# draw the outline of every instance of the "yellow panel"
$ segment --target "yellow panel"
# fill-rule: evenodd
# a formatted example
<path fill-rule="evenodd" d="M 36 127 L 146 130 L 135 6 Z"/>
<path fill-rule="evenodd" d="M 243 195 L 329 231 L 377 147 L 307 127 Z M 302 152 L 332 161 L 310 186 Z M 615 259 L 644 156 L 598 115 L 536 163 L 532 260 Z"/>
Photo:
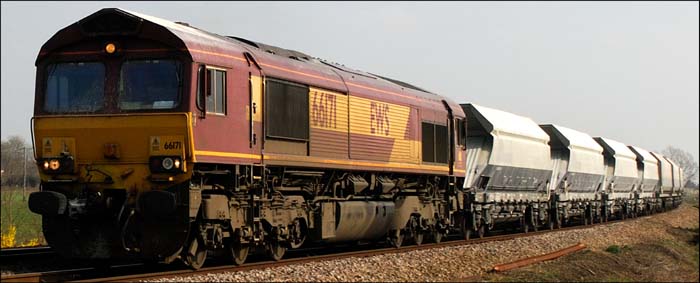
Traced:
<path fill-rule="evenodd" d="M 321 129 L 346 133 L 348 129 L 348 115 L 347 111 L 348 99 L 346 95 L 339 93 L 311 87 L 309 91 L 309 121 L 311 129 Z"/>
<path fill-rule="evenodd" d="M 407 128 L 410 112 L 410 107 L 362 98 L 351 96 L 350 102 L 351 157 L 354 159 L 369 159 L 378 160 L 390 152 L 389 160 L 395 162 L 407 162 L 418 163 L 418 152 L 419 144 L 408 139 L 407 131 L 412 131 L 415 129 Z"/>
<path fill-rule="evenodd" d="M 51 157 L 57 157 L 61 155 L 61 153 L 66 153 L 67 155 L 71 155 L 75 157 L 76 153 L 76 149 L 75 138 L 63 137 L 46 137 L 42 139 L 42 150 L 40 156 L 44 158 Z"/>
<path fill-rule="evenodd" d="M 348 96 L 344 94 L 311 87 L 309 91 L 309 116 L 310 132 L 309 155 L 316 156 L 338 158 L 348 158 Z"/>
<path fill-rule="evenodd" d="M 34 119 L 34 131 L 37 153 L 45 154 L 45 138 L 52 138 L 50 154 L 54 153 L 61 140 L 52 140 L 60 137 L 71 138 L 75 141 L 73 145 L 67 144 L 78 163 L 106 162 L 103 154 L 104 144 L 115 143 L 120 146 L 120 159 L 109 163 L 118 162 L 147 162 L 151 151 L 152 140 L 150 136 L 160 136 L 165 137 L 178 136 L 182 144 L 182 150 L 186 153 L 191 154 L 191 142 L 188 131 L 188 113 L 173 114 L 169 113 L 156 115 L 146 114 L 119 115 L 60 117 L 38 117 Z"/>
<path fill-rule="evenodd" d="M 172 156 L 170 155 L 184 156 L 184 150 L 185 146 L 184 141 L 184 136 L 150 136 L 150 140 L 149 145 L 150 155 L 155 156 Z"/>
<path fill-rule="evenodd" d="M 261 77 L 257 76 L 251 76 L 252 96 L 254 108 L 253 121 L 258 122 L 262 122 L 262 114 L 263 110 L 261 100 L 262 102 L 262 97 L 263 81 Z M 247 115 L 245 120 L 249 120 L 248 115 Z M 249 106 L 247 108 L 250 112 Z"/>

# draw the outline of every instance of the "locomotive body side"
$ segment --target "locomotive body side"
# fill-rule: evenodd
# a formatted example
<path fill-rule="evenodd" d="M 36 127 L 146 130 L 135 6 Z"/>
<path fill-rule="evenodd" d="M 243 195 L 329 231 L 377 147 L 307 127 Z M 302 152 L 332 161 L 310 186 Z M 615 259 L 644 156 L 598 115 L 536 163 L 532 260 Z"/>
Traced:
<path fill-rule="evenodd" d="M 244 262 L 250 250 L 260 247 L 274 259 L 280 259 L 286 250 L 300 247 L 304 242 L 373 241 L 386 237 L 397 247 L 405 237 L 419 243 L 425 234 L 438 242 L 455 221 L 458 200 L 453 196 L 461 185 L 464 166 L 454 160 L 464 160 L 464 113 L 454 102 L 406 83 L 329 64 L 296 52 L 232 37 L 219 36 L 189 26 L 119 9 L 103 9 L 58 32 L 43 46 L 37 61 L 37 81 L 34 126 L 34 139 L 42 180 L 42 192 L 30 195 L 30 208 L 43 217 L 46 238 L 65 258 L 110 258 L 125 256 L 170 262 L 180 257 L 194 268 L 200 268 L 210 250 L 228 249 L 235 264 Z"/>

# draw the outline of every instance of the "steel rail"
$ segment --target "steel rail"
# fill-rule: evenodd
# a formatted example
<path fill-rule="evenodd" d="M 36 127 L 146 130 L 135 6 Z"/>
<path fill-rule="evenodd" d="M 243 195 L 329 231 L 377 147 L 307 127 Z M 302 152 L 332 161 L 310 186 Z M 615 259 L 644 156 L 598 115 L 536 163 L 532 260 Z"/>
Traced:
<path fill-rule="evenodd" d="M 35 246 L 31 247 L 26 247 L 8 248 L 4 248 L 0 249 L 0 257 L 9 256 L 14 256 L 26 254 L 45 253 L 49 253 L 53 252 L 51 247 L 47 246 Z"/>

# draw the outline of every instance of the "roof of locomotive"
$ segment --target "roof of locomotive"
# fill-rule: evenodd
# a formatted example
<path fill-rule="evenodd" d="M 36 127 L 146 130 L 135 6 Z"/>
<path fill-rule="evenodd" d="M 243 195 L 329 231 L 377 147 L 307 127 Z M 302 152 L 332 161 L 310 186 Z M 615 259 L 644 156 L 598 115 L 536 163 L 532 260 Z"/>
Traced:
<path fill-rule="evenodd" d="M 281 48 L 237 37 L 224 36 L 202 30 L 185 23 L 174 22 L 136 12 L 115 8 L 104 8 L 61 30 L 42 46 L 37 62 L 50 52 L 87 36 L 95 35 L 85 26 L 92 25 L 115 34 L 145 36 L 146 30 L 150 36 L 157 36 L 160 41 L 175 46 L 188 53 L 192 60 L 198 62 L 210 62 L 213 56 L 220 60 L 237 60 L 248 62 L 243 53 L 251 54 L 256 63 L 268 76 L 308 83 L 315 86 L 368 97 L 379 97 L 388 102 L 417 105 L 443 111 L 442 100 L 447 102 L 455 116 L 464 117 L 462 110 L 457 103 L 448 98 L 401 81 L 348 68 L 343 65 L 328 62 L 297 51 Z M 118 21 L 123 21 L 122 25 L 133 29 L 126 32 L 110 30 L 114 26 L 119 26 Z M 157 28 L 161 28 L 160 33 L 156 32 Z M 163 28 L 169 35 L 163 34 Z"/>

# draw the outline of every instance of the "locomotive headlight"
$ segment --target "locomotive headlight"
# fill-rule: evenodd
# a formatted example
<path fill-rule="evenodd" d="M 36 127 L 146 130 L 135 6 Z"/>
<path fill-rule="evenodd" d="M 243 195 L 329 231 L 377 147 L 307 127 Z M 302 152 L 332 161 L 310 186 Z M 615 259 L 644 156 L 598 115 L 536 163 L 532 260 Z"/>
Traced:
<path fill-rule="evenodd" d="M 181 162 L 179 158 L 176 158 L 174 161 L 174 167 L 177 169 L 179 169 L 181 164 Z"/>
<path fill-rule="evenodd" d="M 49 163 L 48 161 L 44 161 L 43 166 L 44 170 L 48 170 L 49 168 Z"/>
<path fill-rule="evenodd" d="M 58 170 L 60 166 L 60 162 L 56 159 L 51 159 L 49 163 L 49 168 L 52 170 Z"/>
<path fill-rule="evenodd" d="M 105 52 L 107 52 L 109 54 L 113 54 L 116 50 L 116 45 L 113 43 L 109 43 L 105 45 Z"/>
<path fill-rule="evenodd" d="M 164 169 L 169 170 L 173 168 L 174 162 L 172 158 L 168 157 L 166 158 L 164 158 L 161 165 L 162 165 Z"/>

